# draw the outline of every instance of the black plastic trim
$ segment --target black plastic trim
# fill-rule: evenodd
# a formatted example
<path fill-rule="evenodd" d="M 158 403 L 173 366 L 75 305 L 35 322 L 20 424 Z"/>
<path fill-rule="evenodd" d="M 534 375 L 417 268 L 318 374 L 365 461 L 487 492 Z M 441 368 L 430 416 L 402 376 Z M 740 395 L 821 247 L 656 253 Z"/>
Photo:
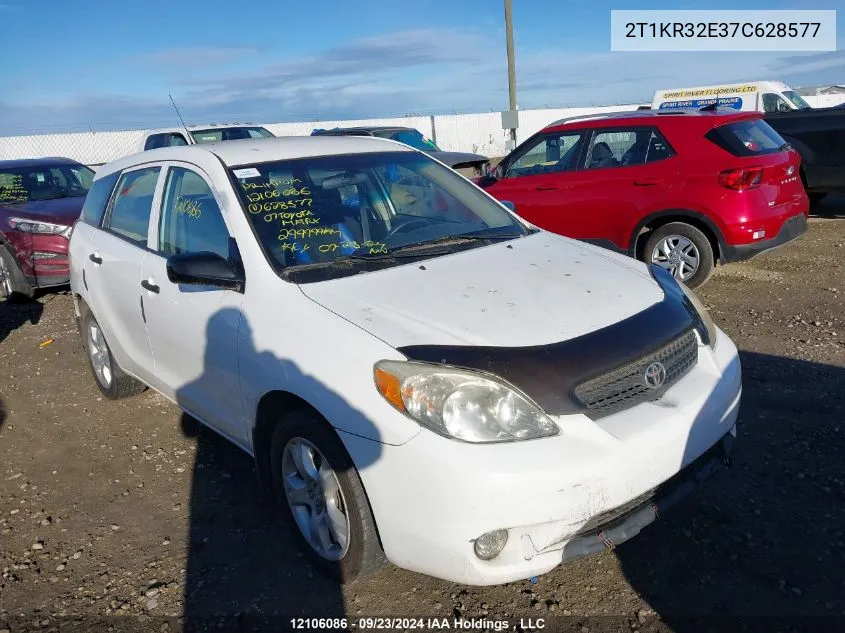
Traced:
<path fill-rule="evenodd" d="M 723 249 L 724 262 L 734 262 L 747 260 L 761 253 L 784 245 L 803 235 L 807 230 L 808 223 L 807 216 L 802 213 L 791 218 L 785 222 L 776 236 L 768 240 L 762 240 L 752 244 L 732 246 L 728 246 Z"/>

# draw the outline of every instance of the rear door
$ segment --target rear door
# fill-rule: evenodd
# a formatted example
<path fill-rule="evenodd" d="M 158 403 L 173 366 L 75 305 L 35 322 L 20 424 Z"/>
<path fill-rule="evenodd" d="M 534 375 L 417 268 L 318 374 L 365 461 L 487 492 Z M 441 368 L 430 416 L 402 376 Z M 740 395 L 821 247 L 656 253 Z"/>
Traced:
<path fill-rule="evenodd" d="M 578 225 L 578 233 L 571 236 L 615 250 L 627 252 L 632 232 L 639 221 L 653 211 L 664 209 L 677 180 L 678 170 L 672 149 L 656 127 L 649 126 L 597 128 L 590 135 L 583 169 L 570 176 L 567 194 L 571 206 L 577 208 L 582 217 Z"/>
<path fill-rule="evenodd" d="M 90 275 L 86 274 L 92 310 L 119 365 L 127 372 L 149 383 L 154 366 L 152 352 L 142 314 L 141 282 L 142 265 L 148 252 L 147 243 L 149 234 L 151 211 L 159 193 L 159 176 L 162 169 L 161 164 L 152 164 L 124 171 L 119 177 L 116 188 L 89 257 Z"/>
<path fill-rule="evenodd" d="M 243 294 L 214 287 L 178 285 L 168 281 L 167 258 L 175 254 L 208 251 L 230 260 L 236 257 L 230 246 L 230 233 L 221 210 L 220 198 L 206 173 L 192 164 L 169 163 L 166 172 L 149 252 L 144 259 L 142 275 L 146 325 L 155 359 L 155 372 L 151 385 L 240 445 L 248 445 L 247 426 L 239 424 L 242 412 L 237 363 L 237 344 Z"/>
<path fill-rule="evenodd" d="M 503 177 L 485 189 L 498 200 L 513 202 L 516 208 L 516 213 L 535 225 L 550 231 L 569 236 L 576 236 L 582 232 L 583 217 L 569 195 L 572 178 L 580 165 L 588 132 L 584 130 L 567 130 L 540 134 L 529 140 L 509 157 L 505 163 Z"/>

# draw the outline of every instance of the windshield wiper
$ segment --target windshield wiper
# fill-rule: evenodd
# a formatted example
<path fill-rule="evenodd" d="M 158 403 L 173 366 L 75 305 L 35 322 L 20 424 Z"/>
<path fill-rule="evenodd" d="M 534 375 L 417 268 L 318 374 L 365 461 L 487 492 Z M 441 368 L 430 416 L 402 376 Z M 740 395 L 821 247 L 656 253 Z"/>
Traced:
<path fill-rule="evenodd" d="M 468 233 L 467 234 L 449 235 L 427 241 L 420 242 L 397 247 L 389 250 L 388 254 L 393 254 L 402 253 L 414 249 L 419 249 L 423 250 L 429 246 L 455 242 L 472 241 L 502 241 L 514 239 L 525 236 L 522 234 L 496 234 Z"/>

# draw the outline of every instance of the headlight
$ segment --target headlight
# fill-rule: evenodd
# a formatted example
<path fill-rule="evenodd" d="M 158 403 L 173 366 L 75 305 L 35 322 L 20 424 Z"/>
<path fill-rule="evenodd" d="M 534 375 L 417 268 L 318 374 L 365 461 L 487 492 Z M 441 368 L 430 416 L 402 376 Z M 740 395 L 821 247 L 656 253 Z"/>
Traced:
<path fill-rule="evenodd" d="M 496 442 L 532 439 L 556 435 L 560 430 L 534 403 L 507 384 L 493 377 L 468 371 L 420 363 L 400 361 L 379 361 L 374 368 L 375 383 L 382 396 L 397 409 L 427 428 L 442 435 L 473 443 Z"/>
<path fill-rule="evenodd" d="M 701 323 L 702 328 L 699 328 L 699 333 L 704 343 L 709 345 L 711 349 L 716 347 L 717 332 L 716 327 L 706 308 L 694 292 L 679 280 L 677 283 L 692 305 L 697 313 Z"/>
<path fill-rule="evenodd" d="M 51 223 L 42 222 L 35 220 L 19 218 L 9 218 L 8 223 L 15 229 L 22 232 L 35 234 L 54 235 L 64 235 L 69 238 L 73 227 Z"/>

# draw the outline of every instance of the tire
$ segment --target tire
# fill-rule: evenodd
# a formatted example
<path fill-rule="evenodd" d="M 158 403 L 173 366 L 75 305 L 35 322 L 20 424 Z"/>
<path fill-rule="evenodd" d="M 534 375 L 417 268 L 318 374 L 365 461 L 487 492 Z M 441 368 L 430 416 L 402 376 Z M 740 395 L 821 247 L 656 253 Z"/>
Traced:
<path fill-rule="evenodd" d="M 92 374 L 99 389 L 106 398 L 113 399 L 120 399 L 141 393 L 147 389 L 146 385 L 125 373 L 115 361 L 98 323 L 86 305 L 80 304 L 81 316 L 79 321 L 81 340 Z M 95 356 L 102 360 L 102 366 L 95 360 Z"/>
<path fill-rule="evenodd" d="M 387 562 L 381 547 L 368 500 L 356 468 L 334 429 L 319 415 L 306 408 L 287 413 L 274 430 L 270 448 L 270 461 L 273 485 L 283 514 L 301 549 L 319 572 L 344 585 L 381 569 Z M 300 523 L 310 528 L 314 515 L 325 517 L 323 533 L 332 546 L 321 553 L 306 536 Z M 302 452 L 306 448 L 311 459 L 300 457 L 300 462 L 319 470 L 318 476 L 309 478 L 302 475 L 303 470 L 292 455 Z M 334 528 L 329 528 L 330 515 L 335 516 Z M 347 536 L 345 541 L 337 536 L 345 530 Z"/>
<path fill-rule="evenodd" d="M 10 300 L 20 300 L 33 298 L 36 288 L 28 283 L 15 258 L 3 244 L 0 244 L 0 297 Z"/>
<path fill-rule="evenodd" d="M 700 229 L 683 222 L 673 222 L 655 229 L 648 237 L 643 253 L 643 257 L 646 263 L 653 263 L 670 270 L 675 278 L 681 281 L 690 288 L 695 288 L 707 282 L 715 269 L 715 259 L 713 249 L 708 238 Z M 689 271 L 691 258 L 695 258 L 696 263 L 693 273 Z M 670 248 L 668 257 L 666 253 L 666 247 Z"/>

